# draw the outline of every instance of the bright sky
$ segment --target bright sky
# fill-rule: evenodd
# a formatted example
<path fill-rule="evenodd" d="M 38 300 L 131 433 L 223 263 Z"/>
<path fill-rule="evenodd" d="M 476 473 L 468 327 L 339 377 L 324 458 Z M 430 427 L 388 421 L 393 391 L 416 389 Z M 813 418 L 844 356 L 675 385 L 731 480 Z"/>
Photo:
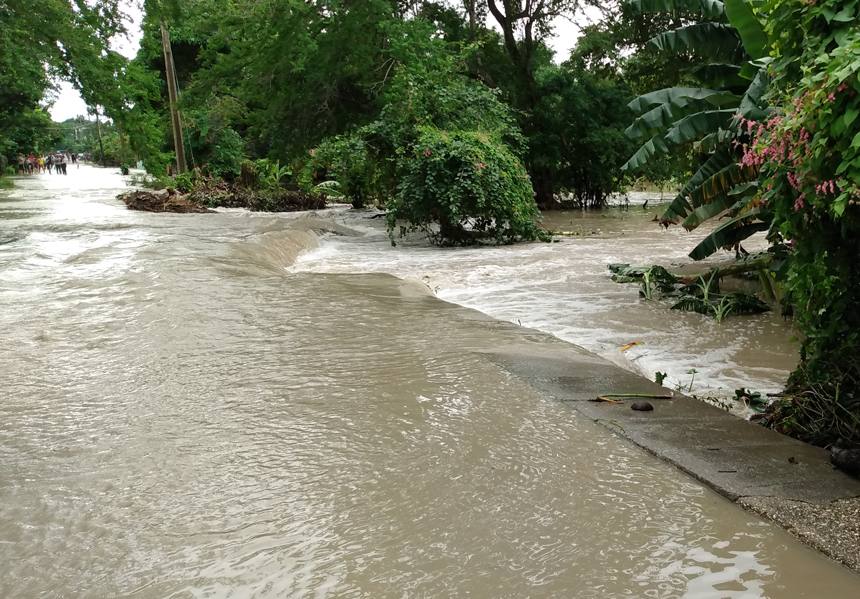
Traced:
<path fill-rule="evenodd" d="M 71 84 L 66 81 L 60 81 L 58 85 L 58 90 L 55 96 L 56 100 L 54 104 L 49 110 L 53 120 L 58 123 L 81 115 L 87 116 L 87 108 L 78 91 L 73 88 Z M 142 10 L 134 0 L 130 0 L 125 7 L 127 16 L 126 25 L 128 32 L 127 37 L 116 38 L 111 42 L 112 49 L 129 58 L 133 58 L 137 53 L 142 32 L 141 30 Z"/>
<path fill-rule="evenodd" d="M 59 122 L 82 115 L 87 116 L 87 107 L 80 95 L 68 82 L 62 80 L 59 84 L 55 103 L 50 109 L 50 113 L 54 121 Z M 134 2 L 125 7 L 129 18 L 127 22 L 128 37 L 114 40 L 112 45 L 113 49 L 132 59 L 136 54 L 142 34 L 140 27 L 142 16 L 141 8 Z M 554 24 L 555 35 L 549 44 L 556 53 L 556 61 L 560 62 L 566 60 L 579 35 L 579 26 L 566 19 L 557 19 Z M 496 25 L 491 16 L 488 20 L 491 26 Z"/>

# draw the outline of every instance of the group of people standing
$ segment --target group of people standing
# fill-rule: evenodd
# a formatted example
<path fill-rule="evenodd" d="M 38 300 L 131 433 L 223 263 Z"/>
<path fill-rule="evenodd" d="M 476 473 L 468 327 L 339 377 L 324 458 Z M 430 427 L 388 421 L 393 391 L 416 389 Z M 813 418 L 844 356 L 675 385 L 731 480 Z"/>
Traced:
<path fill-rule="evenodd" d="M 61 152 L 54 152 L 43 155 L 41 154 L 32 155 L 34 154 L 25 155 L 21 153 L 18 154 L 18 169 L 20 174 L 34 174 L 42 173 L 67 174 L 67 163 L 77 164 L 78 157 L 75 153 Z"/>

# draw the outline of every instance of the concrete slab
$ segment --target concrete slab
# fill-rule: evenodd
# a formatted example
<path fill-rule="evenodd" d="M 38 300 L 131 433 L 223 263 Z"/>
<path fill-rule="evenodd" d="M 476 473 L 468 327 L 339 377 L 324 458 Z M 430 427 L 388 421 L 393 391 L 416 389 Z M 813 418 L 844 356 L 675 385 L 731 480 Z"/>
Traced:
<path fill-rule="evenodd" d="M 619 404 L 592 401 L 600 394 L 619 393 L 668 394 L 669 390 L 584 351 L 560 351 L 559 347 L 537 348 L 510 347 L 484 353 L 489 360 L 535 387 L 562 401 L 583 415 L 607 427 L 653 454 L 671 463 L 733 501 L 741 497 L 768 496 L 793 501 L 824 503 L 860 495 L 860 482 L 831 467 L 827 450 L 810 446 L 739 418 L 713 405 L 674 392 L 673 399 L 647 399 L 654 407 L 654 411 L 642 412 L 630 410 L 633 399 Z"/>

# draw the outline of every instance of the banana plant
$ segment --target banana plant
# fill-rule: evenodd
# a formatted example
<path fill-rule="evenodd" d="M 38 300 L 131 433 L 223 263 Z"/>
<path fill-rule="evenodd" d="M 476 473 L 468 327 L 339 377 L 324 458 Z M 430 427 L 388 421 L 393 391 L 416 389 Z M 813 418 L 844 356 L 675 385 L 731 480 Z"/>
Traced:
<path fill-rule="evenodd" d="M 707 220 L 725 213 L 729 220 L 718 227 L 689 254 L 693 259 L 700 260 L 712 254 L 722 247 L 739 247 L 740 242 L 757 232 L 768 229 L 772 220 L 769 212 L 759 205 L 758 167 L 741 164 L 740 145 L 748 136 L 741 126 L 742 119 L 759 121 L 768 116 L 770 110 L 762 100 L 768 82 L 766 75 L 769 47 L 767 35 L 753 8 L 755 3 L 738 0 L 630 0 L 631 7 L 641 13 L 698 13 L 710 21 L 685 26 L 659 34 L 648 43 L 662 51 L 695 53 L 712 61 L 692 73 L 704 87 L 698 88 L 669 88 L 641 95 L 628 105 L 639 115 L 625 132 L 629 137 L 644 143 L 622 168 L 631 172 L 639 170 L 660 155 L 689 143 L 708 158 L 682 188 L 661 216 L 663 222 L 681 223 L 690 232 Z"/>

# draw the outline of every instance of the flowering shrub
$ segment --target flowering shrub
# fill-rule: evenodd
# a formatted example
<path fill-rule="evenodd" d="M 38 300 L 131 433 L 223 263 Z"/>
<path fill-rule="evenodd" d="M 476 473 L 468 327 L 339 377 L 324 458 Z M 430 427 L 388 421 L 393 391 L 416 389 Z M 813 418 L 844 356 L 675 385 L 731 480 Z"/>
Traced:
<path fill-rule="evenodd" d="M 772 212 L 771 238 L 786 255 L 784 274 L 791 303 L 795 306 L 796 321 L 804 336 L 800 365 L 789 381 L 796 388 L 814 388 L 817 396 L 827 396 L 848 414 L 853 409 L 853 422 L 860 424 L 860 363 L 857 352 L 860 341 L 860 151 L 860 36 L 855 25 L 857 3 L 833 0 L 786 1 L 768 0 L 763 8 L 773 46 L 769 74 L 772 80 L 769 100 L 779 109 L 762 122 L 741 121 L 751 139 L 743 149 L 743 163 L 761 168 L 762 209 Z M 827 444 L 841 439 L 860 444 L 860 427 L 852 425 L 849 433 L 820 429 L 834 426 L 838 419 L 815 417 L 817 429 L 811 433 L 812 420 L 800 426 L 808 440 Z"/>

